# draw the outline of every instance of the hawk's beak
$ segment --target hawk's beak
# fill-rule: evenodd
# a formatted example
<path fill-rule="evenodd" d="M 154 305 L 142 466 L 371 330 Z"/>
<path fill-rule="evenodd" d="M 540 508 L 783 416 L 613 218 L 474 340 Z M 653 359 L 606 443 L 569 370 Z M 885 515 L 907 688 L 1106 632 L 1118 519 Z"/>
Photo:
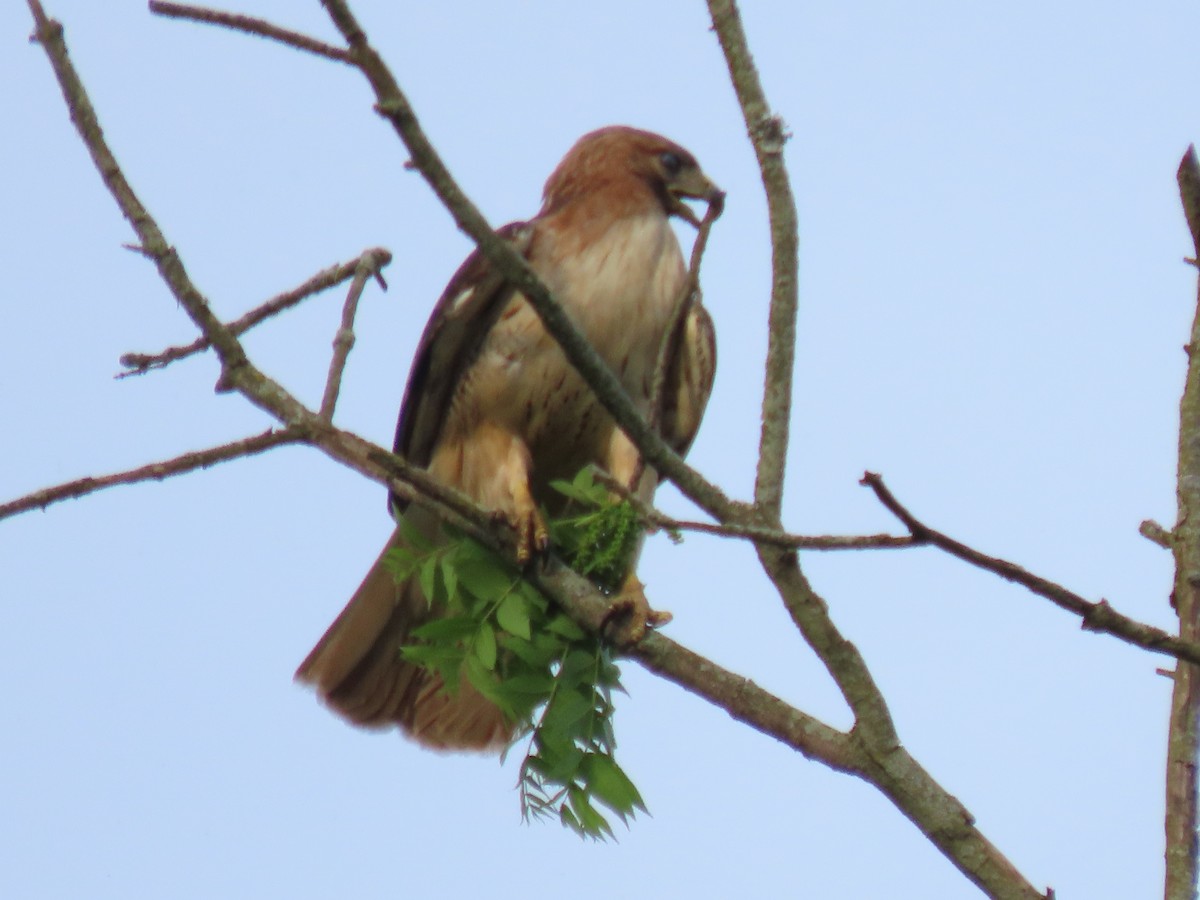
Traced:
<path fill-rule="evenodd" d="M 703 200 L 709 205 L 708 217 L 714 219 L 720 215 L 723 210 L 725 193 L 714 184 L 697 168 L 690 168 L 679 175 L 667 188 L 671 198 L 671 213 L 677 215 L 699 229 L 701 222 L 694 212 L 680 198 Z"/>

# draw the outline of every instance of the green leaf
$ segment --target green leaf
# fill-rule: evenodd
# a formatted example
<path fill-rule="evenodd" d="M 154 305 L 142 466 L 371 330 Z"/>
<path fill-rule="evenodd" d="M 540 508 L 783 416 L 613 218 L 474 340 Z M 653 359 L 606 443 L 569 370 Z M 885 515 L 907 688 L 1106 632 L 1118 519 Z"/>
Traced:
<path fill-rule="evenodd" d="M 551 694 L 554 684 L 553 678 L 548 675 L 533 673 L 527 673 L 508 677 L 503 680 L 502 685 L 505 689 L 514 693 L 531 695 L 545 699 Z"/>
<path fill-rule="evenodd" d="M 526 580 L 522 579 L 516 585 L 514 592 L 520 595 L 526 602 L 531 613 L 538 613 L 545 614 L 549 608 L 549 601 L 533 584 Z"/>
<path fill-rule="evenodd" d="M 567 746 L 559 747 L 544 745 L 540 747 L 538 755 L 528 758 L 528 764 L 547 782 L 564 786 L 573 782 L 578 773 L 584 757 L 584 752 L 572 744 Z"/>
<path fill-rule="evenodd" d="M 427 601 L 432 606 L 437 600 L 436 586 L 436 580 L 438 565 L 438 557 L 432 554 L 424 560 L 420 567 L 418 575 L 420 587 Z"/>
<path fill-rule="evenodd" d="M 588 836 L 577 818 L 566 805 L 559 807 L 559 815 L 561 823 L 573 831 L 582 838 Z"/>
<path fill-rule="evenodd" d="M 457 563 L 452 554 L 448 553 L 442 556 L 440 563 L 440 573 L 446 592 L 447 603 L 454 604 L 457 599 L 458 574 L 456 567 Z"/>
<path fill-rule="evenodd" d="M 584 833 L 595 838 L 614 835 L 606 819 L 591 805 L 587 793 L 576 785 L 571 785 L 568 789 L 568 794 L 571 810 L 577 818 Z"/>
<path fill-rule="evenodd" d="M 457 562 L 456 568 L 459 583 L 476 598 L 490 600 L 498 598 L 508 592 L 518 577 L 505 566 L 493 557 L 487 557 L 476 555 L 465 556 Z"/>
<path fill-rule="evenodd" d="M 428 645 L 409 645 L 401 648 L 401 655 L 407 660 L 422 665 L 438 665 L 450 662 L 457 664 L 463 660 L 464 652 L 460 648 Z"/>
<path fill-rule="evenodd" d="M 551 663 L 557 659 L 561 652 L 561 647 L 556 644 L 547 648 L 506 633 L 501 633 L 497 635 L 498 645 L 510 654 L 520 660 L 528 670 L 533 670 L 537 672 L 548 672 Z"/>
<path fill-rule="evenodd" d="M 402 546 L 391 549 L 384 557 L 384 566 L 392 575 L 397 582 L 407 579 L 416 569 L 420 563 L 420 558 L 411 548 Z"/>
<path fill-rule="evenodd" d="M 586 634 L 577 624 L 568 617 L 563 614 L 558 614 L 551 620 L 547 626 L 548 631 L 562 636 L 573 641 L 583 640 Z"/>
<path fill-rule="evenodd" d="M 425 554 L 435 550 L 433 541 L 414 524 L 411 519 L 406 517 L 399 521 L 398 526 L 403 543 Z"/>
<path fill-rule="evenodd" d="M 594 711 L 592 700 L 575 690 L 565 690 L 559 689 L 544 714 L 538 730 L 539 734 L 544 736 L 552 742 L 560 745 L 578 738 L 581 734 L 581 727 Z"/>
<path fill-rule="evenodd" d="M 479 626 L 474 645 L 475 655 L 487 670 L 491 670 L 495 668 L 497 660 L 497 648 L 495 632 L 490 624 L 482 621 Z"/>
<path fill-rule="evenodd" d="M 571 499 L 584 504 L 591 504 L 592 500 L 591 496 L 587 490 L 564 480 L 554 480 L 550 482 L 550 487 L 559 493 Z"/>
<path fill-rule="evenodd" d="M 623 822 L 636 808 L 646 812 L 644 803 L 636 787 L 611 756 L 606 754 L 590 753 L 583 759 L 582 768 L 588 794 L 603 803 L 620 816 Z"/>
<path fill-rule="evenodd" d="M 531 636 L 529 611 L 525 600 L 521 594 L 514 592 L 505 597 L 496 610 L 497 623 L 508 633 L 529 640 Z"/>
<path fill-rule="evenodd" d="M 482 695 L 487 699 L 504 708 L 504 698 L 497 693 L 497 680 L 495 674 L 486 668 L 477 656 L 467 656 L 464 662 L 463 668 L 471 685 Z"/>
<path fill-rule="evenodd" d="M 470 637 L 477 631 L 478 625 L 474 620 L 463 616 L 450 617 L 434 619 L 412 630 L 411 636 L 437 644 L 452 644 Z"/>
<path fill-rule="evenodd" d="M 594 653 L 579 649 L 572 649 L 563 660 L 558 676 L 562 683 L 572 685 L 584 682 L 592 684 L 592 675 L 596 668 L 596 659 Z"/>

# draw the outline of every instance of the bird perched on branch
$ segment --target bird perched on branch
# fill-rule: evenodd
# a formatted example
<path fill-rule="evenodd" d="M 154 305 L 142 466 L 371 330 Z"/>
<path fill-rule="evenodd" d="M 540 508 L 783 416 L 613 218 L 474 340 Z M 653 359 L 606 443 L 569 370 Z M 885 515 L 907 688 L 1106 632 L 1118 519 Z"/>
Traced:
<path fill-rule="evenodd" d="M 400 413 L 394 450 L 441 482 L 465 493 L 514 527 L 522 563 L 548 548 L 547 529 L 539 506 L 555 511 L 564 501 L 547 486 L 553 479 L 570 479 L 587 464 L 598 466 L 648 500 L 658 479 L 565 357 L 526 299 L 507 285 L 477 250 L 455 274 L 436 306 L 419 344 Z M 657 356 L 687 284 L 686 268 L 670 217 L 699 222 L 682 198 L 701 199 L 719 207 L 724 197 L 685 149 L 660 136 L 626 127 L 608 127 L 583 136 L 546 181 L 542 209 L 530 222 L 508 224 L 499 232 L 526 260 L 616 376 L 642 415 L 649 416 Z M 398 584 L 383 563 L 386 553 L 403 542 L 398 530 L 349 602 L 297 671 L 297 679 L 313 685 L 327 704 L 352 723 L 364 726 L 398 725 L 422 744 L 441 749 L 499 749 L 509 741 L 514 724 L 464 681 L 453 695 L 444 690 L 440 677 L 400 657 L 410 631 L 432 615 L 415 577 Z M 673 358 L 667 359 L 658 421 L 661 435 L 681 454 L 692 444 L 712 387 L 716 348 L 711 320 L 696 297 L 687 312 Z M 400 514 L 428 534 L 437 529 L 431 513 L 414 505 Z M 648 607 L 632 572 L 622 593 L 634 597 L 644 625 Z"/>

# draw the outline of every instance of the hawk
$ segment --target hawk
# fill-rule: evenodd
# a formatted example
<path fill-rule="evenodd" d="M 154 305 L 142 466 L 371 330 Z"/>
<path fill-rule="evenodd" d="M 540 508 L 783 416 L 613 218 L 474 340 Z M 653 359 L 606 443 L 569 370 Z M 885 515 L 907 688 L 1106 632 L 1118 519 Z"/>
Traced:
<path fill-rule="evenodd" d="M 568 361 L 525 298 L 508 286 L 477 250 L 456 273 L 436 305 L 418 346 L 399 416 L 394 451 L 444 484 L 460 490 L 515 527 L 522 563 L 548 547 L 541 506 L 554 513 L 565 500 L 548 487 L 553 479 L 570 479 L 587 464 L 599 467 L 649 500 L 658 479 Z M 531 221 L 506 225 L 499 233 L 521 253 L 622 384 L 641 414 L 648 417 L 657 356 L 688 277 L 671 216 L 699 223 L 682 197 L 721 204 L 724 197 L 684 148 L 658 135 L 615 125 L 585 135 L 571 149 L 546 182 L 541 210 Z M 439 749 L 495 750 L 507 745 L 515 725 L 465 681 L 451 696 L 438 676 L 400 657 L 410 631 L 433 615 L 415 577 L 398 584 L 383 563 L 386 553 L 403 542 L 398 529 L 347 605 L 296 672 L 297 679 L 313 686 L 327 705 L 355 725 L 381 727 L 396 724 L 422 744 Z M 667 363 L 660 418 L 661 435 L 682 455 L 692 444 L 711 391 L 715 368 L 715 339 L 710 317 L 696 298 L 688 311 L 674 355 Z M 414 505 L 402 511 L 393 507 L 411 525 L 434 535 L 438 525 L 431 512 Z M 626 582 L 648 612 L 633 572 Z"/>

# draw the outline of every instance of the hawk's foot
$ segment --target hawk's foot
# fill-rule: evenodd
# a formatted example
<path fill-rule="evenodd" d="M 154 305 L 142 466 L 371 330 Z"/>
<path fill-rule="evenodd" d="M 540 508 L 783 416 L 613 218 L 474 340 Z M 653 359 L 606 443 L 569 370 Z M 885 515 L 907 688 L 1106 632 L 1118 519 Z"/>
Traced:
<path fill-rule="evenodd" d="M 644 586 L 632 572 L 625 580 L 613 601 L 602 625 L 602 632 L 619 647 L 630 647 L 640 642 L 649 630 L 669 623 L 673 617 L 670 612 L 652 610 L 644 592 Z"/>
<path fill-rule="evenodd" d="M 515 532 L 516 547 L 515 551 L 517 564 L 523 568 L 534 558 L 543 556 L 549 548 L 549 532 L 540 512 L 534 505 L 511 514 L 496 512 L 496 518 L 508 524 Z"/>

